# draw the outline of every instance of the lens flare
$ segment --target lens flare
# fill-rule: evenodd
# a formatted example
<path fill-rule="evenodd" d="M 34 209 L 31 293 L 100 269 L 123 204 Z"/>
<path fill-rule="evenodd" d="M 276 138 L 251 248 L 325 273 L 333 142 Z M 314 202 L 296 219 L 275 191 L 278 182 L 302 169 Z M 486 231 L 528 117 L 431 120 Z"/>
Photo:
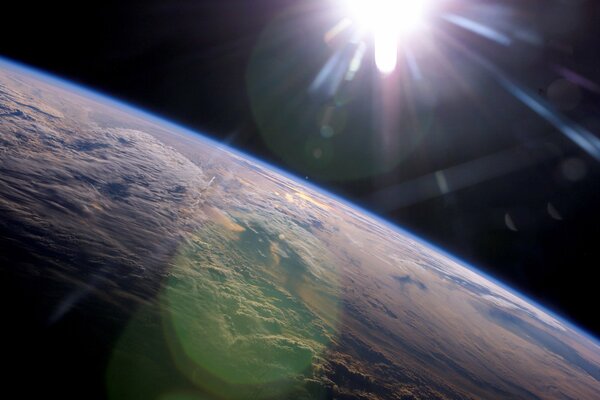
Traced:
<path fill-rule="evenodd" d="M 427 7 L 428 0 L 343 0 L 348 11 L 349 18 L 356 23 L 361 31 L 370 33 L 373 37 L 376 67 L 383 73 L 390 73 L 395 70 L 397 62 L 397 51 L 400 39 L 421 26 Z"/>

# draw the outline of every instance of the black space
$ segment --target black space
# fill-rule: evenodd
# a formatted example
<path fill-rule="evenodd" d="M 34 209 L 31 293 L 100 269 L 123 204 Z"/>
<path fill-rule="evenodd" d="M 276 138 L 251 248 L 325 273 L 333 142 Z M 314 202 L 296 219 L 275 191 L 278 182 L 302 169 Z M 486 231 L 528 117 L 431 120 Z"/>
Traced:
<path fill-rule="evenodd" d="M 294 33 L 282 39 L 283 52 L 293 53 L 299 43 L 310 47 L 314 37 L 321 37 L 328 16 L 327 1 L 248 0 L 106 1 L 17 3 L 4 10 L 0 31 L 0 54 L 85 85 L 144 108 L 244 150 L 322 186 L 416 233 L 494 276 L 600 337 L 597 278 L 598 258 L 597 242 L 600 237 L 600 167 L 597 161 L 502 89 L 481 66 L 457 49 L 461 46 L 473 49 L 540 98 L 561 108 L 570 98 L 553 97 L 551 84 L 561 77 L 558 66 L 565 67 L 600 85 L 600 3 L 594 0 L 566 1 L 555 0 L 505 1 L 497 3 L 513 12 L 510 21 L 517 21 L 542 35 L 538 47 L 516 41 L 507 48 L 438 20 L 439 27 L 453 39 L 445 44 L 448 65 L 427 65 L 426 70 L 453 68 L 461 70 L 468 90 L 454 92 L 455 97 L 437 102 L 432 131 L 402 155 L 393 168 L 356 179 L 344 178 L 335 167 L 314 167 L 293 155 L 283 155 L 265 141 L 252 109 L 248 80 L 251 57 L 263 32 L 283 13 Z M 600 136 L 600 94 L 582 87 L 578 104 L 561 113 Z M 435 184 L 436 171 L 444 171 L 451 189 L 462 181 L 451 181 L 452 176 L 473 177 L 491 164 L 505 166 L 486 179 L 444 194 L 428 189 Z M 321 48 L 314 57 L 295 60 L 296 86 L 306 88 L 326 59 Z M 355 97 L 346 109 L 360 129 L 368 129 L 364 118 L 373 110 L 373 95 Z M 368 62 L 355 89 L 369 92 L 375 72 Z M 474 6 L 493 5 L 494 1 L 454 2 L 445 5 L 463 12 L 465 2 Z M 369 160 L 380 158 L 381 146 L 365 145 L 363 150 Z M 461 87 L 460 76 L 450 84 Z M 300 109 L 312 101 L 302 98 Z M 505 15 L 498 9 L 491 19 Z M 354 163 L 350 152 L 346 164 Z M 258 71 L 268 78 L 269 71 Z"/>

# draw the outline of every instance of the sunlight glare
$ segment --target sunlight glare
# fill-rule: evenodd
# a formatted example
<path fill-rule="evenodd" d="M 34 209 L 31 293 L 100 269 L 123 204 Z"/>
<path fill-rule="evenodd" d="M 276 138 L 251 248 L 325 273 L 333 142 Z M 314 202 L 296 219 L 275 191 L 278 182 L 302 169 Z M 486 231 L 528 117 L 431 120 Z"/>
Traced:
<path fill-rule="evenodd" d="M 397 65 L 397 48 L 401 37 L 413 31 L 422 24 L 428 0 L 343 0 L 349 12 L 349 17 L 358 25 L 359 29 L 370 32 L 373 36 L 376 67 L 383 73 L 392 73 Z"/>

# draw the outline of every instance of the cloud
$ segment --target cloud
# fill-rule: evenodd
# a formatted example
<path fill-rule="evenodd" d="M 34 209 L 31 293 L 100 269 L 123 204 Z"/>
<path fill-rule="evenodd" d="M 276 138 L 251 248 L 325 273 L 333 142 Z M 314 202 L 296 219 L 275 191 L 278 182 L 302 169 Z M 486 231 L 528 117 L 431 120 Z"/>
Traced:
<path fill-rule="evenodd" d="M 427 286 L 422 282 L 413 278 L 409 275 L 402 275 L 400 276 L 393 276 L 394 279 L 401 284 L 402 289 L 403 288 L 407 285 L 413 285 L 420 289 L 421 290 L 427 290 Z"/>

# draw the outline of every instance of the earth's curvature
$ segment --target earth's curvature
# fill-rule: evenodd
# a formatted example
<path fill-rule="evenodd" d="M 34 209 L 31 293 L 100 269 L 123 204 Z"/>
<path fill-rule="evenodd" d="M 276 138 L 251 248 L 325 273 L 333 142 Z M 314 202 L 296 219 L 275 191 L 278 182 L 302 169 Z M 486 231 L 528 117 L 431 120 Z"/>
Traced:
<path fill-rule="evenodd" d="M 8 63 L 0 62 L 0 276 L 3 313 L 3 390 L 28 398 L 170 399 L 434 399 L 600 399 L 600 348 L 597 341 L 524 299 L 395 228 L 271 168 L 189 132 L 126 107 Z"/>

